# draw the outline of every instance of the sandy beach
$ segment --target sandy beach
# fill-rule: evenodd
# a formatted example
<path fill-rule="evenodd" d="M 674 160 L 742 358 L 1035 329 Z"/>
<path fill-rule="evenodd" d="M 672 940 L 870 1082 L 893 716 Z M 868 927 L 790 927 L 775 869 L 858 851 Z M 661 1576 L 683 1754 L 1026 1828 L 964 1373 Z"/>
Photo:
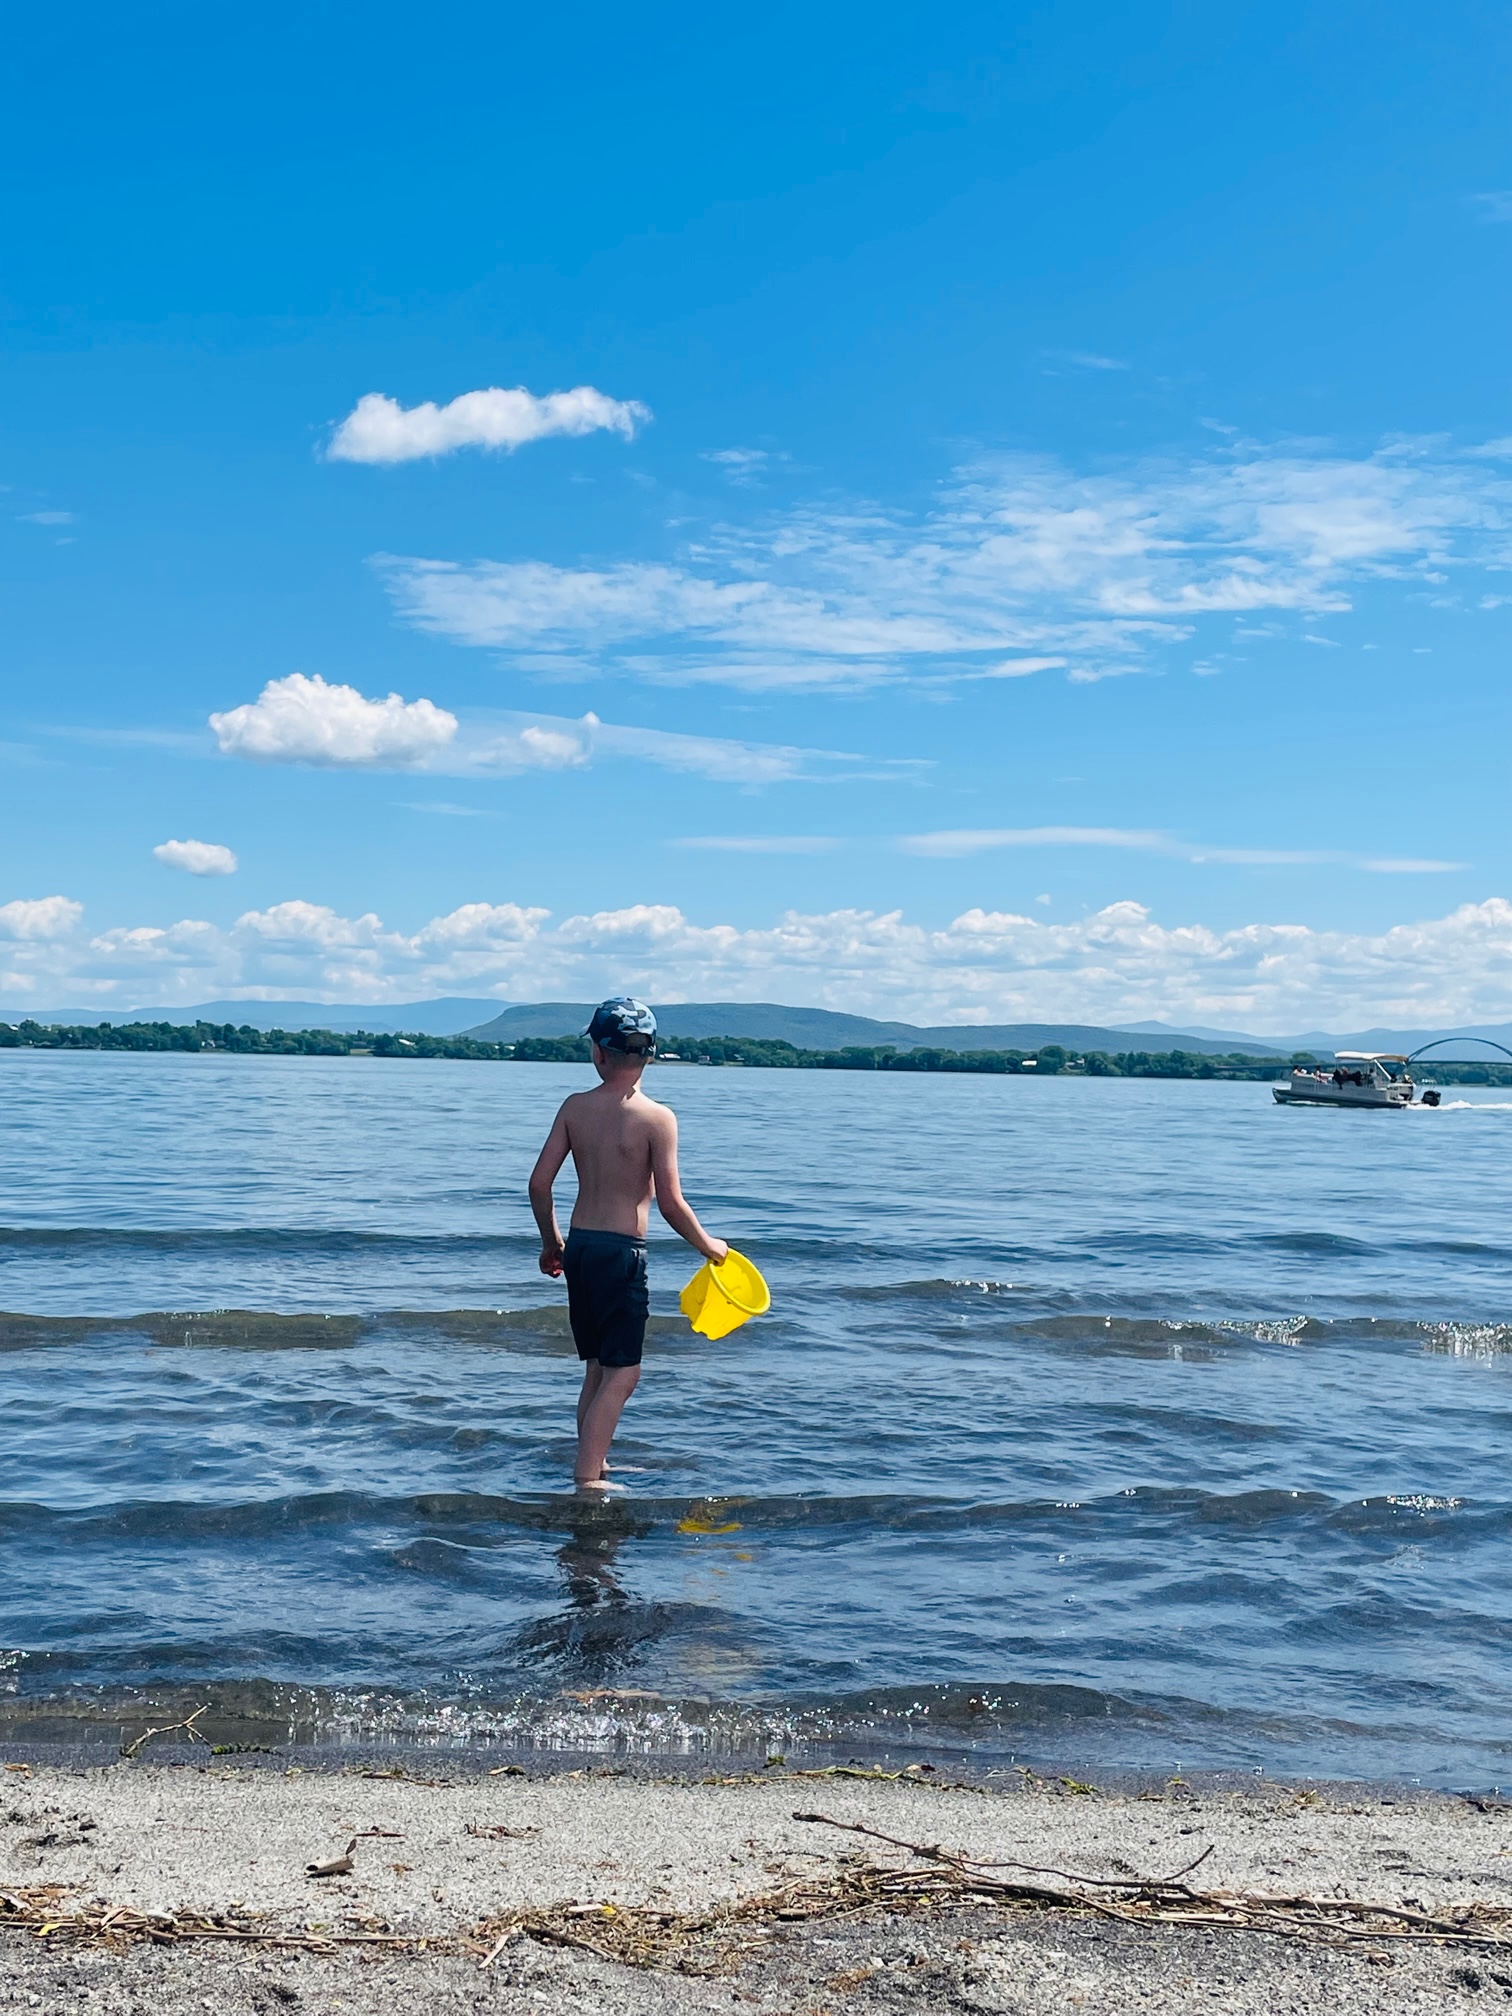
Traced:
<path fill-rule="evenodd" d="M 0 2007 L 117 2011 L 556 2011 L 875 2010 L 1279 2012 L 1329 2003 L 1335 2014 L 1492 2006 L 1512 1991 L 1512 1873 L 1512 1809 L 1445 1797 L 1329 1796 L 1297 1788 L 1111 1791 L 1022 1775 L 983 1787 L 778 1771 L 732 1782 L 651 1779 L 593 1767 L 544 1777 L 263 1769 L 210 1762 L 125 1761 L 99 1769 L 7 1764 L 0 1812 Z M 1191 1869 L 1186 1885 L 1196 1893 L 1369 1901 L 1395 1914 L 1319 1928 L 1300 1913 L 1266 1931 L 1236 1929 L 1172 1898 L 1147 1922 L 1134 1895 L 1139 1880 Z M 927 1897 L 898 1888 L 925 1871 L 988 1867 L 1027 1885 L 1104 1897 L 1132 1916 L 1024 1898 L 969 1902 L 970 1884 Z M 1477 1906 L 1479 1940 L 1425 1935 L 1421 1921 Z M 948 1850 L 945 1865 L 874 1837 Z M 350 1860 L 350 1870 L 311 1876 L 309 1866 Z"/>

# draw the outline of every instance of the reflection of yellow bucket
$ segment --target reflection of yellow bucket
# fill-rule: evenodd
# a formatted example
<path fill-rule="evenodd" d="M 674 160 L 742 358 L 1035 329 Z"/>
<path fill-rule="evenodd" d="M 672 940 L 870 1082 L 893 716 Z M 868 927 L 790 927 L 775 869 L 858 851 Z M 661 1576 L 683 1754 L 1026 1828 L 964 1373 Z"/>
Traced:
<path fill-rule="evenodd" d="M 770 1291 L 760 1273 L 748 1259 L 731 1249 L 724 1261 L 717 1266 L 707 1261 L 681 1293 L 680 1306 L 695 1331 L 715 1340 L 729 1334 L 752 1316 L 767 1312 L 771 1303 Z"/>

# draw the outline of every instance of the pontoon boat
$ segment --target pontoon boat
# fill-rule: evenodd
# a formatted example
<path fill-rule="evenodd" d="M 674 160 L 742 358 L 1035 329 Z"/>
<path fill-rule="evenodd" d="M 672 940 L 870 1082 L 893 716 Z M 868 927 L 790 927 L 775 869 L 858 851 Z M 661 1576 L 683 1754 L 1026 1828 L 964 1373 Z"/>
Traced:
<path fill-rule="evenodd" d="M 1378 1109 L 1406 1107 L 1414 1103 L 1415 1086 L 1403 1054 L 1347 1052 L 1336 1053 L 1332 1067 L 1294 1065 L 1288 1082 L 1272 1087 L 1276 1103 Z M 1423 1093 L 1420 1103 L 1433 1106 L 1439 1105 L 1439 1093 L 1431 1087 Z"/>

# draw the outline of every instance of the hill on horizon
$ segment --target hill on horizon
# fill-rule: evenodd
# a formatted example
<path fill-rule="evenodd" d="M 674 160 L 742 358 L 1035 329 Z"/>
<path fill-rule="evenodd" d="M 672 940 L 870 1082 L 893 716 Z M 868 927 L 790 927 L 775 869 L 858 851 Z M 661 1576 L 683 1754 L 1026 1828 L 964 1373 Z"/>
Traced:
<path fill-rule="evenodd" d="M 1148 1042 L 1126 1032 L 1095 1025 L 1041 1023 L 921 1026 L 821 1009 L 790 1007 L 773 1003 L 713 1002 L 654 1006 L 660 1032 L 667 1037 L 723 1036 L 788 1041 L 798 1047 L 816 1049 L 893 1044 L 900 1048 L 930 1047 L 962 1051 L 1006 1049 L 1034 1050 L 1053 1043 L 1074 1051 L 1148 1049 Z M 581 1034 L 596 1004 L 551 1002 L 510 1007 L 483 1024 L 462 1033 L 481 1041 L 510 1042 L 526 1037 Z M 1236 1044 L 1193 1037 L 1166 1044 L 1203 1054 L 1232 1052 Z M 1283 1055 L 1274 1044 L 1255 1043 L 1250 1055 Z"/>
<path fill-rule="evenodd" d="M 452 1036 L 504 1005 L 495 997 L 441 997 L 417 1002 L 394 1004 L 335 1004 L 296 999 L 224 999 L 179 1006 L 144 1006 L 127 1009 L 0 1007 L 0 1020 L 14 1022 L 28 1017 L 43 1023 L 80 1026 L 119 1025 L 144 1021 L 165 1021 L 182 1026 L 201 1021 L 251 1027 L 261 1031 L 318 1029 L 347 1034 L 360 1030 L 376 1033 Z"/>

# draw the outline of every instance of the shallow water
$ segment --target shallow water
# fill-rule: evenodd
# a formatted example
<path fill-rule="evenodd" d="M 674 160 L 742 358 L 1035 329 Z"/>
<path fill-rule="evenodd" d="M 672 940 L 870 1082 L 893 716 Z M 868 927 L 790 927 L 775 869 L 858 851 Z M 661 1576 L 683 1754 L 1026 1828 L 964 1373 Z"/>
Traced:
<path fill-rule="evenodd" d="M 1261 1085 L 661 1069 L 653 1086 L 683 1117 L 685 1181 L 703 1218 L 757 1259 L 774 1287 L 773 1315 L 712 1346 L 674 1315 L 693 1256 L 654 1230 L 649 1368 L 617 1446 L 626 1496 L 586 1507 L 566 1494 L 575 1372 L 559 1287 L 539 1277 L 523 1181 L 557 1100 L 583 1080 L 572 1067 L 0 1052 L 0 1369 L 8 1405 L 0 1447 L 1 1727 L 80 1699 L 106 1714 L 139 1688 L 182 1686 L 326 1733 L 717 1750 L 823 1742 L 969 1750 L 985 1758 L 1497 1782 L 1512 1769 L 1512 1629 L 1504 1599 L 1512 1361 L 1506 1095 L 1457 1092 L 1436 1114 L 1284 1111 Z"/>

